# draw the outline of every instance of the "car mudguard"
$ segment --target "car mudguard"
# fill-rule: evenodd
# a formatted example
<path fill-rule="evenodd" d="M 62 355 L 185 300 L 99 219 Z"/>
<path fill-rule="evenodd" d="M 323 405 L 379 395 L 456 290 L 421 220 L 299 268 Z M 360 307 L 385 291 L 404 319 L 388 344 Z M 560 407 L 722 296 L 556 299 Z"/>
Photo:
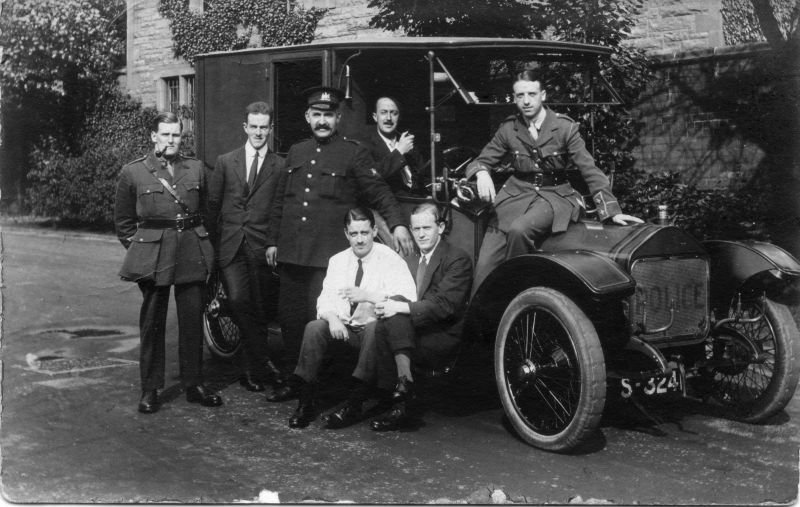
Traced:
<path fill-rule="evenodd" d="M 765 293 L 768 298 L 783 304 L 791 305 L 800 303 L 800 263 L 791 254 L 779 247 L 769 243 L 754 241 L 745 241 L 741 242 L 717 240 L 710 240 L 702 243 L 710 259 L 711 300 L 712 308 L 722 310 L 728 307 L 732 299 L 738 292 L 745 296 L 758 296 Z"/>
<path fill-rule="evenodd" d="M 605 256 L 593 252 L 578 250 L 553 252 L 541 252 L 515 257 L 503 263 L 488 276 L 477 290 L 470 302 L 467 312 L 467 323 L 471 322 L 473 327 L 482 328 L 484 334 L 499 320 L 510 301 L 525 289 L 535 286 L 549 287 L 564 293 L 580 306 L 604 303 L 610 301 L 618 301 L 631 295 L 635 289 L 635 281 L 614 262 Z"/>

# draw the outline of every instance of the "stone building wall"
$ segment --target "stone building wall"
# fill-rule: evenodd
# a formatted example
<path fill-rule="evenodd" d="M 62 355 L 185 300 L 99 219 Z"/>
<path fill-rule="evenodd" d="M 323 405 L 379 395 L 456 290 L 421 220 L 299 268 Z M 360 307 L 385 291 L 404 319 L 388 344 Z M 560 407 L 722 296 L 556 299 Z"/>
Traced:
<path fill-rule="evenodd" d="M 143 105 L 165 108 L 164 78 L 190 76 L 194 75 L 194 70 L 185 60 L 175 58 L 168 20 L 162 17 L 158 12 L 159 0 L 127 0 L 127 63 L 123 87 L 130 95 L 142 101 Z M 198 9 L 197 3 L 202 4 L 202 0 L 190 0 L 190 6 Z M 180 83 L 186 93 L 186 82 L 184 78 Z"/>
<path fill-rule="evenodd" d="M 637 23 L 632 30 L 629 41 L 632 45 L 655 55 L 674 54 L 685 51 L 718 47 L 724 44 L 720 0 L 645 0 Z"/>

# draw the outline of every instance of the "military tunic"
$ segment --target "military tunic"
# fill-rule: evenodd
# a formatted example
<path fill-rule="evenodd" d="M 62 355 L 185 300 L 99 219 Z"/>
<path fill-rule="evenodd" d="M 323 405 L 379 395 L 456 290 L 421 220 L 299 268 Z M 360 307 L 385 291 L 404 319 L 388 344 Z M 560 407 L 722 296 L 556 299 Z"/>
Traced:
<path fill-rule="evenodd" d="M 567 170 L 574 167 L 579 171 L 589 189 L 600 219 L 604 220 L 622 212 L 620 206 L 611 192 L 608 178 L 597 168 L 580 135 L 578 125 L 568 117 L 547 109 L 545 117 L 539 130 L 538 139 L 534 140 L 523 117 L 518 114 L 507 117 L 501 124 L 494 136 L 467 169 L 467 177 L 471 178 L 481 171 L 491 171 L 510 157 L 514 172 L 498 192 L 494 201 L 494 213 L 482 245 L 477 265 L 473 291 L 477 289 L 486 276 L 506 258 L 532 251 L 540 240 L 549 232 L 557 233 L 565 231 L 571 221 L 577 221 L 583 207 L 582 197 L 567 180 Z M 536 183 L 539 176 L 545 183 Z"/>
<path fill-rule="evenodd" d="M 121 172 L 116 194 L 115 211 L 115 222 L 118 238 L 127 250 L 119 276 L 128 281 L 153 281 L 158 286 L 204 281 L 214 266 L 214 251 L 207 232 L 202 224 L 185 230 L 146 228 L 137 226 L 146 220 L 154 220 L 186 218 L 186 213 L 160 182 L 158 178 L 164 178 L 183 200 L 192 214 L 204 213 L 205 189 L 205 177 L 201 161 L 192 158 L 180 157 L 173 163 L 174 178 L 154 154 L 151 153 L 124 166 Z"/>

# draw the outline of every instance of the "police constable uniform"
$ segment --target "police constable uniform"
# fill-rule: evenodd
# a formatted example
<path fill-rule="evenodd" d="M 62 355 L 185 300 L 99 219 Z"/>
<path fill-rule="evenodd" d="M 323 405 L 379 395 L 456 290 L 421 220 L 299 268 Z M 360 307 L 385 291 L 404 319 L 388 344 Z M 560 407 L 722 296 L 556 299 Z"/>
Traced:
<path fill-rule="evenodd" d="M 280 279 L 279 313 L 283 337 L 287 350 L 287 364 L 296 362 L 305 324 L 316 318 L 316 302 L 321 290 L 329 258 L 334 254 L 347 248 L 348 244 L 342 233 L 341 220 L 348 210 L 363 202 L 382 213 L 391 231 L 398 226 L 406 226 L 407 220 L 390 189 L 374 168 L 374 163 L 368 149 L 357 142 L 339 135 L 334 130 L 329 137 L 316 137 L 294 144 L 288 152 L 281 182 L 277 194 L 282 201 L 272 209 L 278 210 L 273 223 L 279 223 L 277 251 Z M 328 87 L 315 87 L 305 91 L 309 108 L 324 111 L 336 111 L 343 96 L 340 90 Z"/>
<path fill-rule="evenodd" d="M 214 251 L 201 218 L 205 188 L 204 172 L 200 161 L 177 154 L 169 161 L 151 153 L 124 166 L 119 177 L 115 205 L 115 225 L 118 238 L 127 250 L 119 275 L 125 280 L 137 282 L 143 296 L 140 318 L 140 371 L 143 396 L 139 406 L 140 412 L 151 413 L 158 410 L 157 390 L 163 388 L 165 383 L 165 328 L 170 289 L 174 284 L 179 330 L 179 348 L 180 376 L 189 401 L 199 402 L 205 406 L 218 406 L 222 400 L 202 385 L 201 365 L 202 359 L 202 308 L 205 279 L 214 266 Z M 173 196 L 160 180 L 164 180 L 177 197 Z"/>
<path fill-rule="evenodd" d="M 608 178 L 597 168 L 580 135 L 578 124 L 568 117 L 546 108 L 544 118 L 537 130 L 532 133 L 521 113 L 511 115 L 503 121 L 492 139 L 467 169 L 467 178 L 471 178 L 481 171 L 489 171 L 510 155 L 514 171 L 497 194 L 494 201 L 495 214 L 490 220 L 480 251 L 473 288 L 473 293 L 490 272 L 506 259 L 533 251 L 547 234 L 565 231 L 571 221 L 578 221 L 583 205 L 582 196 L 568 183 L 566 170 L 574 166 L 579 170 L 589 189 L 601 221 L 620 213 L 621 209 L 611 191 Z"/>

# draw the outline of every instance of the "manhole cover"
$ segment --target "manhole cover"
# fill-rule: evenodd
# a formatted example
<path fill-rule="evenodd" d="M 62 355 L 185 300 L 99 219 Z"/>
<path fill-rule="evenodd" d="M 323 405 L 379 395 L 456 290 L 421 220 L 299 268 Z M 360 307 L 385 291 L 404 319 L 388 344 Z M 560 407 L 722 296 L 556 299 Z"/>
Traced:
<path fill-rule="evenodd" d="M 113 367 L 133 365 L 139 364 L 135 361 L 116 358 L 79 358 L 49 357 L 47 358 L 28 358 L 28 367 L 23 368 L 30 371 L 34 371 L 50 375 L 65 373 L 72 373 Z"/>

